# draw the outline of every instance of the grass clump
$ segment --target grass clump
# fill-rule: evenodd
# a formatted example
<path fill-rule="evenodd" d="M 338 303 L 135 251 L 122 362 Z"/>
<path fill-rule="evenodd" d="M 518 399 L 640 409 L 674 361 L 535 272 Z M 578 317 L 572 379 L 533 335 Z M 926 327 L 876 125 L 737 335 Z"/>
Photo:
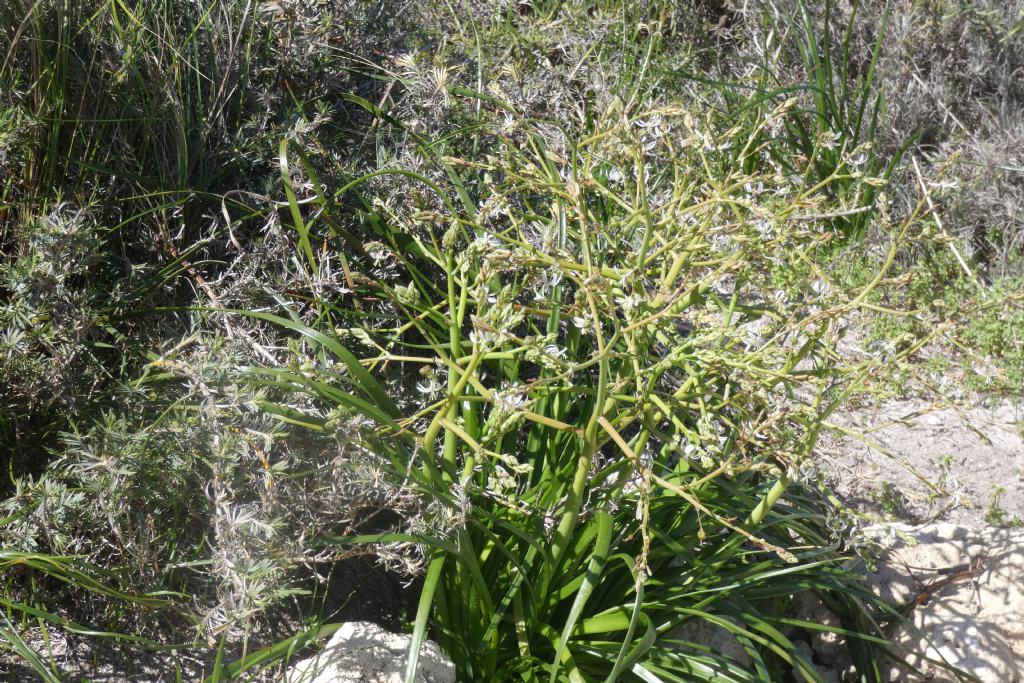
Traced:
<path fill-rule="evenodd" d="M 142 371 L 147 351 L 193 333 L 196 321 L 153 311 L 162 306 L 266 304 L 265 284 L 288 288 L 289 264 L 273 235 L 277 214 L 269 195 L 281 174 L 272 150 L 289 128 L 306 124 L 305 97 L 329 100 L 356 88 L 371 93 L 350 51 L 379 51 L 401 36 L 397 23 L 353 2 L 326 7 L 290 2 L 268 5 L 232 0 L 212 6 L 168 0 L 131 5 L 105 0 L 13 0 L 0 7 L 0 251 L 5 262 L 0 277 L 0 394 L 11 401 L 0 417 L 0 450 L 12 475 L 40 472 L 48 460 L 48 449 L 60 449 L 59 433 L 114 406 L 117 389 Z M 246 331 L 227 330 L 221 317 L 204 330 L 246 340 Z M 257 278 L 240 256 L 258 256 L 266 266 Z M 346 124 L 344 113 L 334 113 L 333 126 Z"/>
<path fill-rule="evenodd" d="M 1020 117 L 1022 91 L 1017 75 L 1024 59 L 1023 8 L 1019 2 L 968 1 L 844 2 L 807 3 L 800 0 L 779 0 L 768 3 L 737 3 L 737 15 L 743 22 L 736 58 L 740 64 L 767 64 L 777 85 L 809 88 L 810 109 L 819 119 L 835 119 L 829 129 L 870 144 L 869 163 L 882 162 L 896 179 L 890 199 L 903 211 L 915 205 L 918 188 L 913 165 L 916 158 L 928 178 L 944 176 L 930 188 L 949 233 L 963 241 L 966 255 L 988 281 L 1017 274 L 1021 263 L 1019 222 L 1014 220 L 1021 200 Z"/>

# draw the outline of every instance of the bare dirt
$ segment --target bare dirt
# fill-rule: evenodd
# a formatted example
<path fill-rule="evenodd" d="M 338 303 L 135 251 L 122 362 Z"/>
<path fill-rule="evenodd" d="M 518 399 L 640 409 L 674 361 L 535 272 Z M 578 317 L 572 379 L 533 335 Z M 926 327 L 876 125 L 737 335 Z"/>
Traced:
<path fill-rule="evenodd" d="M 1019 526 L 1024 524 L 1024 405 L 1003 402 L 966 408 L 947 407 L 916 400 L 896 400 L 842 415 L 835 421 L 849 433 L 823 439 L 819 447 L 820 459 L 833 490 L 846 505 L 875 518 L 917 524 L 933 521 L 943 521 L 965 526 Z"/>

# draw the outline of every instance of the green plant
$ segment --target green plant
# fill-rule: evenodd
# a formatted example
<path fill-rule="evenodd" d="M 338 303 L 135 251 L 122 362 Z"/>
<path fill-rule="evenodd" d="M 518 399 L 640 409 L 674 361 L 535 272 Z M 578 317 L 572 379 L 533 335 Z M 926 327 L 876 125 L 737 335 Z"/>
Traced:
<path fill-rule="evenodd" d="M 1024 520 L 1017 516 L 1008 517 L 1006 511 L 1002 508 L 1001 503 L 1002 498 L 1005 494 L 1005 488 L 999 485 L 994 485 L 991 493 L 988 507 L 984 519 L 987 524 L 998 527 L 1017 528 L 1024 527 Z"/>
<path fill-rule="evenodd" d="M 254 331 L 215 313 L 182 310 L 193 305 L 263 305 L 291 285 L 290 245 L 268 196 L 281 172 L 269 148 L 285 130 L 347 122 L 329 107 L 340 90 L 361 86 L 357 53 L 370 54 L 412 35 L 365 3 L 261 3 L 233 0 L 204 5 L 176 0 L 136 3 L 107 0 L 14 0 L 0 4 L 0 465 L 0 540 L 4 550 L 60 559 L 68 555 L 119 577 L 126 592 L 181 591 L 196 613 L 155 616 L 107 594 L 95 594 L 74 574 L 66 591 L 53 590 L 55 581 L 6 576 L 2 596 L 91 624 L 106 621 L 111 630 L 151 636 L 167 627 L 184 641 L 213 634 L 229 653 L 247 647 L 266 607 L 294 594 L 295 565 L 320 556 L 296 541 L 319 523 L 339 533 L 354 524 L 356 502 L 379 506 L 391 483 L 353 473 L 359 467 L 333 464 L 326 483 L 310 484 L 308 472 L 322 472 L 338 442 L 290 441 L 252 415 L 245 392 L 206 385 L 253 356 L 275 360 Z M 17 619 L 0 644 L 3 670 L 9 647 L 52 668 L 43 649 L 33 654 L 24 619 Z M 387 498 L 393 509 L 415 516 L 401 501 Z M 333 148 L 358 157 L 348 142 Z"/>
<path fill-rule="evenodd" d="M 865 54 L 855 50 L 855 28 L 863 3 L 855 2 L 837 19 L 836 3 L 829 0 L 820 5 L 799 0 L 787 4 L 767 3 L 742 11 L 744 25 L 751 34 L 750 49 L 740 51 L 737 69 L 742 78 L 714 83 L 724 96 L 732 116 L 760 118 L 782 97 L 791 97 L 796 105 L 759 132 L 768 161 L 779 173 L 796 174 L 834 202 L 831 222 L 846 238 L 863 239 L 876 213 L 879 196 L 915 139 L 913 131 L 892 150 L 886 150 L 881 124 L 885 118 L 886 92 L 878 87 L 876 72 L 890 17 L 890 3 L 884 2 L 875 32 Z M 775 137 L 785 141 L 786 145 L 767 143 Z M 747 158 L 748 168 L 755 160 Z"/>
<path fill-rule="evenodd" d="M 223 318 L 186 321 L 157 307 L 202 303 L 246 305 L 288 269 L 287 256 L 275 261 L 275 209 L 264 195 L 279 173 L 267 151 L 283 130 L 312 124 L 290 87 L 316 101 L 350 85 L 350 57 L 315 48 L 339 42 L 382 45 L 366 9 L 340 5 L 329 12 L 286 2 L 259 11 L 251 1 L 231 0 L 213 6 L 172 0 L 131 4 L 109 0 L 12 0 L 0 6 L 0 259 L 0 456 L 10 477 L 41 471 L 59 445 L 59 434 L 113 406 L 119 385 L 141 372 L 146 352 L 168 340 L 185 338 L 202 324 L 249 341 L 246 330 L 225 329 Z M 263 260 L 258 278 L 242 266 L 235 277 L 217 280 L 242 255 Z"/>
<path fill-rule="evenodd" d="M 791 489 L 793 473 L 809 457 L 823 421 L 867 369 L 842 369 L 832 358 L 836 320 L 859 305 L 880 282 L 895 253 L 854 297 L 805 281 L 803 291 L 774 297 L 766 263 L 781 259 L 813 264 L 830 233 L 792 229 L 786 219 L 819 190 L 780 186 L 781 202 L 759 204 L 745 200 L 744 186 L 774 180 L 729 165 L 735 149 L 750 149 L 760 130 L 703 130 L 683 108 L 594 115 L 589 134 L 576 138 L 528 121 L 472 128 L 469 147 L 490 150 L 467 159 L 453 156 L 460 140 L 416 140 L 435 168 L 380 170 L 317 198 L 318 210 L 336 222 L 339 203 L 351 196 L 379 238 L 351 265 L 357 317 L 333 300 L 316 299 L 314 320 L 246 312 L 302 335 L 308 360 L 300 367 L 248 371 L 268 389 L 314 396 L 325 405 L 320 415 L 269 400 L 262 407 L 293 423 L 328 432 L 338 423 L 365 420 L 364 443 L 435 505 L 421 532 L 324 539 L 329 544 L 417 541 L 431 552 L 408 667 L 412 681 L 418 646 L 430 628 L 465 680 L 685 680 L 689 677 L 751 680 L 794 665 L 812 681 L 820 674 L 782 633 L 788 599 L 800 590 L 817 589 L 836 602 L 852 635 L 848 644 L 865 679 L 877 680 L 877 633 L 865 606 L 874 599 L 839 569 L 821 516 Z M 738 640 L 754 662 L 750 670 L 678 635 L 677 629 L 693 619 L 718 624 Z M 371 200 L 356 192 L 371 181 L 390 176 L 400 182 L 400 193 Z M 286 185 L 293 223 L 302 241 L 312 227 Z M 421 375 L 422 401 L 400 403 L 410 375 Z M 477 96 L 500 115 L 516 114 L 495 97 Z M 363 100 L 361 104 L 393 127 L 402 124 Z M 304 250 L 305 267 L 315 272 L 321 255 Z M 345 338 L 376 354 L 360 359 Z M 388 275 L 363 277 L 359 263 Z"/>
<path fill-rule="evenodd" d="M 60 629 L 75 633 L 87 634 L 93 637 L 130 643 L 141 649 L 160 649 L 160 644 L 148 639 L 81 624 L 60 614 L 58 609 L 48 609 L 18 598 L 11 589 L 14 582 L 8 574 L 13 571 L 29 576 L 28 580 L 34 583 L 50 582 L 71 587 L 83 595 L 98 596 L 109 601 L 111 605 L 131 604 L 150 609 L 167 609 L 176 607 L 172 596 L 165 594 L 135 594 L 121 590 L 117 576 L 113 573 L 75 558 L 25 552 L 2 550 L 0 554 L 0 568 L 6 575 L 0 597 L 0 606 L 3 610 L 0 626 L 0 651 L 11 649 L 38 674 L 43 681 L 56 683 L 64 679 L 53 659 L 52 653 L 45 657 L 36 652 L 22 637 L 21 632 L 27 624 L 34 624 L 47 637 L 48 629 Z M 0 521 L 4 526 L 11 521 L 11 516 Z"/>
<path fill-rule="evenodd" d="M 959 501 L 961 485 L 953 473 L 953 456 L 949 453 L 943 453 L 936 460 L 936 466 L 938 474 L 936 480 L 937 487 L 942 490 L 952 490 L 949 500 L 945 502 L 942 511 L 956 505 Z M 937 490 L 928 492 L 927 498 L 927 502 L 930 507 L 934 506 L 940 496 Z"/>
<path fill-rule="evenodd" d="M 962 340 L 976 371 L 971 378 L 971 385 L 982 391 L 997 392 L 1015 395 L 1024 383 L 1024 336 L 1021 331 L 1024 320 L 1024 298 L 1021 294 L 1021 278 L 1007 278 L 981 293 L 973 307 L 967 311 L 962 324 Z"/>
<path fill-rule="evenodd" d="M 872 492 L 871 496 L 875 503 L 882 508 L 883 512 L 887 518 L 897 518 L 904 510 L 906 506 L 906 498 L 897 485 L 889 481 L 884 481 L 878 489 Z"/>

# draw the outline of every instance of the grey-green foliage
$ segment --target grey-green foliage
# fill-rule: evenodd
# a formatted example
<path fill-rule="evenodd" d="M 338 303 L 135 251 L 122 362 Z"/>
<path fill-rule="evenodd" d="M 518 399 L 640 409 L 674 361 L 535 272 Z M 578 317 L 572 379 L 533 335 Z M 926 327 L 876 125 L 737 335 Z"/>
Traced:
<path fill-rule="evenodd" d="M 15 413 L 32 410 L 41 412 L 56 405 L 67 408 L 88 397 L 92 388 L 103 376 L 90 344 L 100 336 L 100 310 L 110 292 L 100 292 L 96 270 L 104 258 L 103 236 L 90 208 L 78 208 L 69 202 L 58 201 L 45 213 L 19 226 L 13 253 L 0 266 L 0 380 L 0 397 L 9 419 Z"/>
<path fill-rule="evenodd" d="M 878 73 L 889 98 L 889 125 L 896 134 L 921 131 L 920 153 L 941 158 L 961 151 L 962 155 L 942 187 L 936 188 L 947 227 L 953 233 L 964 238 L 979 263 L 994 277 L 1019 270 L 1024 236 L 1017 216 L 1024 205 L 1024 121 L 1020 113 L 1024 107 L 1024 88 L 1020 77 L 1024 66 L 1024 3 L 983 1 L 911 2 L 894 16 Z M 865 21 L 874 21 L 874 13 L 866 6 Z"/>
<path fill-rule="evenodd" d="M 319 534 L 353 532 L 369 511 L 388 508 L 414 521 L 420 499 L 399 489 L 395 478 L 380 470 L 380 463 L 348 438 L 349 425 L 339 424 L 332 438 L 289 438 L 277 423 L 253 408 L 263 398 L 233 380 L 231 368 L 241 364 L 211 340 L 204 340 L 202 354 L 157 361 L 132 391 L 139 393 L 96 423 L 64 436 L 61 452 L 40 478 L 19 478 L 13 495 L 0 504 L 0 542 L 11 552 L 74 555 L 79 561 L 114 570 L 128 588 L 137 592 L 168 590 L 180 592 L 175 610 L 150 616 L 130 612 L 124 625 L 139 633 L 152 633 L 158 623 L 187 616 L 200 630 L 182 629 L 179 637 L 237 637 L 262 625 L 267 609 L 294 593 L 295 570 L 299 566 L 333 557 L 333 550 L 308 544 Z M 415 572 L 418 551 L 411 547 L 396 547 L 382 550 L 381 559 L 406 572 Z M 7 588 L 20 597 L 32 594 L 17 582 Z M 84 602 L 78 618 L 98 618 Z M 142 395 L 154 392 L 161 398 L 148 401 Z"/>
<path fill-rule="evenodd" d="M 263 609 L 287 596 L 298 565 L 335 556 L 301 542 L 318 529 L 342 533 L 369 511 L 388 505 L 414 519 L 418 498 L 396 495 L 392 479 L 374 472 L 374 464 L 337 440 L 283 440 L 279 427 L 254 412 L 255 395 L 225 377 L 225 370 L 271 355 L 275 340 L 223 314 L 160 307 L 258 306 L 273 303 L 273 294 L 325 284 L 302 278 L 291 261 L 290 236 L 282 231 L 275 202 L 280 169 L 272 149 L 283 135 L 325 124 L 345 135 L 348 115 L 332 109 L 342 90 L 377 87 L 363 75 L 365 57 L 406 39 L 404 19 L 363 2 L 254 2 L 239 0 L 208 4 L 174 0 L 140 3 L 13 0 L 0 6 L 0 284 L 0 461 L 4 474 L 0 532 L 5 550 L 48 557 L 65 554 L 124 580 L 127 590 L 168 589 L 184 594 L 174 609 L 151 616 L 128 610 L 120 629 L 147 633 L 182 610 L 212 638 L 222 633 L 232 644 L 256 625 Z M 92 624 L 108 619 L 117 597 L 105 605 L 84 598 L 80 578 L 67 589 L 44 579 L 33 582 L 18 575 L 4 586 L 7 599 L 77 602 L 73 617 Z M 397 547 L 383 554 L 385 562 L 416 566 L 416 549 Z M 333 148 L 340 157 L 360 157 L 351 139 Z M 190 641 L 197 631 L 182 627 L 175 636 Z M 153 355 L 167 352 L 174 360 L 170 367 Z"/>
<path fill-rule="evenodd" d="M 388 49 L 406 35 L 398 29 L 406 19 L 366 4 L 339 0 L 331 3 L 226 1 L 212 5 L 176 0 L 131 4 L 94 0 L 80 2 L 13 0 L 0 7 L 0 221 L 0 284 L 1 394 L 7 397 L 0 421 L 1 449 L 14 473 L 42 467 L 60 429 L 97 413 L 97 401 L 108 401 L 126 372 L 137 372 L 144 347 L 187 334 L 204 316 L 141 313 L 166 305 L 260 305 L 268 302 L 265 286 L 284 290 L 295 273 L 275 236 L 276 207 L 269 195 L 280 172 L 272 149 L 282 134 L 322 123 L 346 126 L 346 113 L 330 111 L 342 90 L 376 87 L 361 55 Z M 358 158 L 358 145 L 336 147 L 336 151 Z M 253 273 L 252 263 L 264 263 L 265 272 Z"/>

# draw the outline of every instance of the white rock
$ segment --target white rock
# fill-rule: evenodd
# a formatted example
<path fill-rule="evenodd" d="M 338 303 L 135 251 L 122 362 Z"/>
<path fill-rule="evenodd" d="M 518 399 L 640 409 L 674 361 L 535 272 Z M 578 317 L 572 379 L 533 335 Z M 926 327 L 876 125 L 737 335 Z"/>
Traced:
<path fill-rule="evenodd" d="M 334 634 L 322 652 L 291 667 L 285 674 L 284 683 L 403 683 L 411 636 L 388 632 L 369 622 L 347 622 Z M 420 653 L 417 683 L 455 683 L 455 667 L 441 652 L 436 643 L 425 641 Z"/>
<path fill-rule="evenodd" d="M 1017 683 L 1024 677 L 1024 532 L 1004 529 L 976 529 L 948 524 L 934 524 L 921 527 L 897 526 L 897 536 L 879 563 L 878 571 L 868 577 L 869 582 L 880 596 L 903 603 L 919 595 L 928 586 L 950 575 L 950 570 L 978 562 L 980 567 L 974 576 L 951 582 L 937 589 L 926 603 L 917 606 L 911 614 L 910 623 L 898 629 L 893 636 L 913 653 L 907 661 L 925 674 L 924 680 L 936 682 L 958 680 L 952 674 L 928 662 L 925 658 L 943 660 L 971 674 L 984 683 Z M 905 671 L 893 670 L 890 675 L 892 681 L 917 681 L 923 678 Z"/>

